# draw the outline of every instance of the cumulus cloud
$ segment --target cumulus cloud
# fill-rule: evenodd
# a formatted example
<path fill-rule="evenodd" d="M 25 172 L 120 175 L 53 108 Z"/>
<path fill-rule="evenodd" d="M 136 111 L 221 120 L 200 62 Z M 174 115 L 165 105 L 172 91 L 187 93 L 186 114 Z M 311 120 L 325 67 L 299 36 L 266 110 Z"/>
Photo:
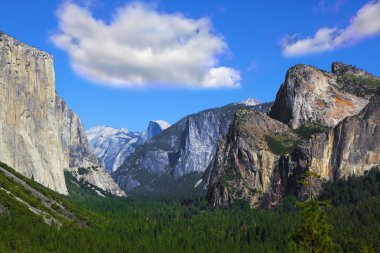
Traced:
<path fill-rule="evenodd" d="M 329 28 L 325 27 L 318 30 L 313 37 L 309 37 L 304 39 L 299 39 L 297 35 L 289 36 L 283 40 L 281 44 L 282 48 L 282 54 L 286 57 L 291 57 L 334 50 L 343 47 L 352 45 L 366 38 L 380 34 L 380 1 L 372 1 L 362 7 L 350 21 L 350 23 L 345 29 L 338 29 L 337 27 Z"/>
<path fill-rule="evenodd" d="M 138 3 L 129 4 L 117 10 L 109 22 L 96 18 L 89 10 L 74 3 L 70 2 L 63 5 L 57 12 L 59 23 L 59 31 L 51 37 L 55 45 L 68 53 L 74 70 L 83 76 L 93 81 L 104 84 L 122 87 L 142 87 L 163 86 L 200 88 L 239 87 L 240 73 L 235 69 L 219 65 L 218 58 L 228 50 L 227 45 L 223 38 L 213 32 L 212 25 L 208 18 L 193 19 L 187 18 L 179 13 L 170 14 L 159 12 L 154 6 Z"/>

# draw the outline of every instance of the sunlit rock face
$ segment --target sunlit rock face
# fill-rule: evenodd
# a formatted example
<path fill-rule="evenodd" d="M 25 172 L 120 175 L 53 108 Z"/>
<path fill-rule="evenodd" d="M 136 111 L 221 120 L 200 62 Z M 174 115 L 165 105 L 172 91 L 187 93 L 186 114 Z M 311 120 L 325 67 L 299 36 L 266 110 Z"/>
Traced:
<path fill-rule="evenodd" d="M 372 168 L 380 165 L 380 89 L 366 107 L 357 115 L 346 118 L 334 128 L 324 133 L 316 135 L 311 142 L 310 155 L 310 168 L 314 171 L 318 172 L 323 178 L 330 179 L 335 179 L 346 178 L 353 175 L 362 175 Z"/>
<path fill-rule="evenodd" d="M 52 56 L 44 52 L 19 42 L 6 34 L 0 33 L 0 160 L 14 168 L 25 176 L 32 177 L 38 182 L 60 193 L 67 194 L 63 168 L 94 166 L 98 166 L 98 161 L 89 146 L 83 126 L 79 118 L 56 93 L 55 86 L 55 79 Z"/>
<path fill-rule="evenodd" d="M 340 180 L 355 175 L 362 176 L 372 168 L 380 166 L 380 80 L 375 76 L 351 66 L 336 62 L 332 66 L 332 73 L 327 73 L 310 66 L 298 65 L 288 71 L 285 83 L 281 87 L 275 102 L 268 115 L 247 111 L 238 111 L 228 132 L 218 143 L 216 155 L 211 165 L 211 171 L 207 197 L 212 206 L 226 206 L 237 200 L 244 200 L 254 207 L 259 206 L 267 208 L 277 205 L 286 194 L 296 194 L 300 199 L 310 194 L 318 195 L 322 189 L 320 184 L 327 180 Z M 311 179 L 309 190 L 298 183 L 304 173 L 310 171 L 317 177 Z M 304 133 L 316 127 L 317 131 L 309 135 Z"/>
<path fill-rule="evenodd" d="M 368 73 L 351 66 L 340 63 L 333 63 L 332 68 L 332 73 L 320 70 L 314 67 L 305 65 L 296 65 L 288 70 L 284 84 L 280 88 L 277 94 L 275 102 L 269 113 L 271 117 L 280 121 L 290 126 L 291 128 L 296 129 L 307 124 L 316 124 L 329 127 L 334 127 L 347 116 L 357 115 L 367 104 L 375 89 L 376 83 L 379 79 Z"/>
<path fill-rule="evenodd" d="M 140 136 L 140 133 L 131 132 L 127 129 L 123 128 L 114 128 L 106 126 L 98 126 L 90 129 L 86 131 L 90 146 L 91 146 L 95 154 L 98 158 L 102 166 L 105 167 L 108 172 L 111 173 L 117 169 L 124 162 L 125 158 L 132 154 L 139 145 L 138 140 Z"/>

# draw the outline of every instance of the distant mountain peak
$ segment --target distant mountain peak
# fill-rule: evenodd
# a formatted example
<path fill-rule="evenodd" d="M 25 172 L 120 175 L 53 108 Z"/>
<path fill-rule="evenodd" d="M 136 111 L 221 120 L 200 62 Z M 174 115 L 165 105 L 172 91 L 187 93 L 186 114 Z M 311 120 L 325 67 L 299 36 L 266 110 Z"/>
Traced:
<path fill-rule="evenodd" d="M 110 172 L 114 171 L 123 163 L 124 159 L 133 153 L 137 147 L 154 137 L 171 125 L 169 123 L 163 120 L 151 120 L 148 125 L 147 129 L 141 132 L 132 132 L 125 128 L 115 128 L 107 126 L 97 126 L 87 130 L 86 132 L 89 140 L 90 145 L 103 166 Z"/>
<path fill-rule="evenodd" d="M 161 128 L 163 130 L 171 126 L 171 124 L 166 121 L 162 120 L 151 120 L 150 123 L 153 123 L 159 125 Z"/>
<path fill-rule="evenodd" d="M 253 106 L 261 104 L 261 102 L 253 98 L 250 98 L 246 99 L 237 103 L 238 104 L 240 104 L 248 106 Z"/>
<path fill-rule="evenodd" d="M 140 143 L 144 143 L 149 140 L 153 138 L 159 134 L 162 131 L 166 129 L 171 126 L 169 123 L 163 120 L 151 120 L 149 123 L 147 130 L 145 130 L 141 133 L 139 141 Z"/>

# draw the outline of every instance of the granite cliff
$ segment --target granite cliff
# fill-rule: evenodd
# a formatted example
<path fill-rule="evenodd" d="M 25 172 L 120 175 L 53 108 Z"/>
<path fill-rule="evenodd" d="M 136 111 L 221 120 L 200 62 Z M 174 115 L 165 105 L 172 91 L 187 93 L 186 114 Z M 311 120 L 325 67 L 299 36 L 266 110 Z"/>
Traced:
<path fill-rule="evenodd" d="M 63 170 L 77 167 L 98 166 L 98 160 L 90 149 L 82 123 L 78 117 L 56 93 L 55 84 L 55 77 L 52 56 L 44 52 L 20 42 L 4 33 L 0 33 L 0 124 L 0 160 L 11 166 L 24 175 L 62 194 L 68 194 Z M 113 187 L 118 188 L 115 183 Z"/>
<path fill-rule="evenodd" d="M 315 124 L 324 126 L 333 127 L 335 126 L 346 117 L 359 113 L 369 101 L 371 96 L 378 85 L 380 79 L 358 68 L 340 63 L 332 63 L 332 73 L 323 71 L 311 66 L 303 65 L 297 65 L 289 69 L 286 75 L 285 81 L 281 86 L 277 94 L 275 102 L 269 113 L 271 117 L 284 123 L 295 129 L 305 125 Z"/>
<path fill-rule="evenodd" d="M 211 174 L 208 195 L 209 202 L 214 206 L 227 205 L 239 199 L 247 201 L 253 206 L 271 207 L 277 205 L 287 193 L 295 194 L 302 198 L 306 195 L 306 188 L 298 183 L 308 170 L 317 176 L 311 180 L 310 188 L 313 194 L 319 194 L 323 182 L 327 180 L 336 180 L 353 175 L 363 175 L 372 168 L 380 165 L 380 88 L 380 80 L 375 76 L 351 66 L 333 62 L 331 74 L 309 66 L 297 65 L 288 71 L 285 83 L 281 86 L 273 106 L 267 115 L 244 111 L 238 111 L 228 133 L 218 143 L 217 153 L 211 167 Z"/>
<path fill-rule="evenodd" d="M 258 206 L 268 194 L 275 194 L 277 190 L 275 182 L 279 180 L 279 161 L 281 154 L 274 152 L 268 142 L 268 137 L 273 136 L 284 141 L 288 145 L 293 145 L 298 136 L 286 125 L 276 120 L 272 119 L 264 113 L 247 110 L 237 110 L 234 121 L 229 130 L 227 135 L 219 141 L 215 158 L 213 162 L 212 167 L 208 192 L 208 198 L 213 206 L 227 205 L 237 199 L 243 199 L 249 202 L 251 206 Z"/>

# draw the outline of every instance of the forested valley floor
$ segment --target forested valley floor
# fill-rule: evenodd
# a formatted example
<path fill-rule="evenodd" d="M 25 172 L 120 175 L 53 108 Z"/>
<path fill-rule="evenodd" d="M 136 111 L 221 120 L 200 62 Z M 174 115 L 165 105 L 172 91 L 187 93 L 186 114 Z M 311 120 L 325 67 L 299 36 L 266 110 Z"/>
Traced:
<path fill-rule="evenodd" d="M 150 252 L 216 252 L 289 252 L 289 236 L 300 223 L 300 211 L 294 196 L 287 196 L 280 206 L 272 210 L 251 209 L 244 203 L 235 203 L 232 207 L 215 209 L 208 206 L 206 200 L 201 197 L 152 197 L 130 196 L 126 198 L 99 197 L 85 190 L 68 178 L 67 183 L 71 194 L 69 198 L 55 193 L 31 181 L 25 180 L 56 200 L 74 213 L 83 222 L 79 223 L 62 220 L 60 225 L 47 225 L 41 216 L 36 215 L 29 211 L 24 204 L 11 197 L 7 191 L 32 199 L 28 192 L 21 192 L 19 185 L 10 183 L 8 178 L 0 172 L 0 184 L 3 189 L 0 193 L 0 253 L 13 252 L 80 252 L 84 253 L 109 252 Z M 328 220 L 333 227 L 332 236 L 342 252 L 380 252 L 380 173 L 378 169 L 372 169 L 366 176 L 350 178 L 346 181 L 325 184 L 325 190 L 320 198 L 331 202 L 331 208 L 326 209 Z M 30 201 L 39 206 L 38 201 Z"/>

